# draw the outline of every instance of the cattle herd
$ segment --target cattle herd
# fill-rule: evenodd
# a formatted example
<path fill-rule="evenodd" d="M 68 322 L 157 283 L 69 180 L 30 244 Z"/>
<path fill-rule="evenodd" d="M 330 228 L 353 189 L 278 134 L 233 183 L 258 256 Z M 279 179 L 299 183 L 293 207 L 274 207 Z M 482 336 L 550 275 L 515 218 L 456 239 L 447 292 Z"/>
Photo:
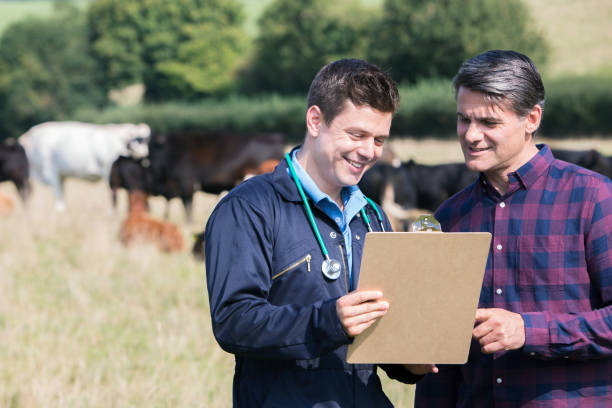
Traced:
<path fill-rule="evenodd" d="M 54 192 L 56 210 L 61 211 L 65 208 L 63 186 L 66 178 L 73 177 L 91 180 L 103 179 L 108 181 L 115 207 L 117 189 L 125 189 L 129 195 L 129 209 L 127 217 L 121 224 L 120 241 L 127 245 L 136 241 L 153 243 L 162 251 L 181 251 L 186 244 L 177 226 L 149 215 L 147 200 L 149 196 L 161 196 L 169 200 L 176 197 L 182 201 L 187 219 L 191 220 L 192 199 L 196 191 L 219 194 L 232 188 L 250 176 L 272 171 L 287 150 L 282 134 L 248 134 L 192 131 L 163 134 L 155 133 L 145 124 L 125 124 L 99 125 L 76 122 L 46 122 L 32 128 L 17 140 L 8 139 L 0 143 L 0 182 L 7 181 L 14 183 L 21 199 L 26 203 L 31 190 L 30 177 L 50 186 Z M 385 152 L 382 159 L 365 174 L 359 185 L 366 195 L 382 205 L 394 224 L 395 230 L 407 230 L 412 219 L 421 214 L 433 212 L 443 201 L 476 180 L 477 174 L 468 170 L 463 163 L 454 163 L 431 165 L 420 164 L 413 161 L 401 162 L 389 152 Z M 612 158 L 593 150 L 552 150 L 555 157 L 598 172 L 608 177 L 612 177 Z M 8 214 L 14 208 L 11 198 L 0 192 L 0 215 Z M 203 232 L 196 236 L 192 251 L 196 259 L 203 259 Z"/>

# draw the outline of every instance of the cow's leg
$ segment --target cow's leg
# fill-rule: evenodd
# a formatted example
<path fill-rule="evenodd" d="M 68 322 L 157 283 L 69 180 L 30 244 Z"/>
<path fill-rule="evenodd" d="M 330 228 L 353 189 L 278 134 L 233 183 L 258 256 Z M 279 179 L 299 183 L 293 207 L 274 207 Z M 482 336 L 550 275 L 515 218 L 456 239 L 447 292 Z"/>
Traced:
<path fill-rule="evenodd" d="M 54 195 L 55 199 L 55 204 L 54 206 L 56 211 L 61 212 L 65 211 L 65 205 L 63 197 L 64 178 L 56 174 L 56 175 L 50 178 L 50 184 L 53 190 Z"/>
<path fill-rule="evenodd" d="M 186 221 L 189 223 L 193 222 L 192 221 L 192 210 L 193 193 L 191 194 L 186 194 L 181 197 L 183 204 L 185 212 Z"/>

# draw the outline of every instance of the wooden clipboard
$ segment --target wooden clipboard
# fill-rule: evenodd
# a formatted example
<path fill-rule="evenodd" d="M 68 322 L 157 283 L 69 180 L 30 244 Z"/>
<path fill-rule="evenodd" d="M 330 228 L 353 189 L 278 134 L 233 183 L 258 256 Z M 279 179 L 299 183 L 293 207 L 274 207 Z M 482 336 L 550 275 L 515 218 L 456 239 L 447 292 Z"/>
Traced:
<path fill-rule="evenodd" d="M 358 289 L 377 289 L 383 291 L 383 297 L 391 303 L 387 314 L 355 338 L 348 348 L 347 363 L 397 363 L 414 364 L 425 363 L 448 364 L 464 364 L 467 360 L 473 327 L 492 235 L 486 232 L 452 233 L 430 232 L 394 232 L 386 233 L 374 232 L 366 235 L 359 279 Z"/>

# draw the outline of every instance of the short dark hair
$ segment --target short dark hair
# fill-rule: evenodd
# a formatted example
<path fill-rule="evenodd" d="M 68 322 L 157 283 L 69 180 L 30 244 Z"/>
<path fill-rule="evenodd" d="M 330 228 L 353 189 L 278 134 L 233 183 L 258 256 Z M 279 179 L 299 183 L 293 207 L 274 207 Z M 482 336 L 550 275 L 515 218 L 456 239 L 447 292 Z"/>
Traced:
<path fill-rule="evenodd" d="M 344 108 L 344 104 L 347 99 L 358 106 L 369 106 L 379 111 L 395 113 L 399 106 L 399 93 L 396 85 L 389 75 L 376 66 L 365 61 L 357 59 L 341 59 L 325 65 L 317 74 L 310 85 L 307 100 L 308 108 L 316 104 L 321 110 L 324 120 L 328 125 Z"/>
<path fill-rule="evenodd" d="M 463 63 L 453 80 L 455 95 L 462 86 L 472 91 L 482 92 L 489 101 L 499 106 L 509 103 L 509 107 L 519 116 L 524 117 L 531 111 L 536 104 L 541 106 L 544 110 L 545 92 L 541 77 L 535 65 L 530 58 L 516 51 L 502 50 L 492 50 L 469 59 Z"/>

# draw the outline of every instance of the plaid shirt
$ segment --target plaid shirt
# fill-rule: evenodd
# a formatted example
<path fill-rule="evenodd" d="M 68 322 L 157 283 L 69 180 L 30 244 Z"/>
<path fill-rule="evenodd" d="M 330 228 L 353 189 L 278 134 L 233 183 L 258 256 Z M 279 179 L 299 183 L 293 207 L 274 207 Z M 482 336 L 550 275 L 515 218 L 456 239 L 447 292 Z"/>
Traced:
<path fill-rule="evenodd" d="M 541 144 L 539 153 L 509 177 L 510 185 L 507 193 L 501 197 L 482 174 L 478 180 L 443 204 L 435 214 L 445 231 L 489 231 L 493 236 L 479 301 L 479 308 L 501 308 L 522 314 L 525 324 L 526 343 L 522 349 L 483 355 L 477 342 L 472 342 L 468 362 L 462 366 L 441 366 L 439 375 L 429 375 L 417 384 L 416 407 L 612 407 L 612 278 L 612 182 L 605 177 L 572 164 L 554 159 L 548 147 Z"/>

